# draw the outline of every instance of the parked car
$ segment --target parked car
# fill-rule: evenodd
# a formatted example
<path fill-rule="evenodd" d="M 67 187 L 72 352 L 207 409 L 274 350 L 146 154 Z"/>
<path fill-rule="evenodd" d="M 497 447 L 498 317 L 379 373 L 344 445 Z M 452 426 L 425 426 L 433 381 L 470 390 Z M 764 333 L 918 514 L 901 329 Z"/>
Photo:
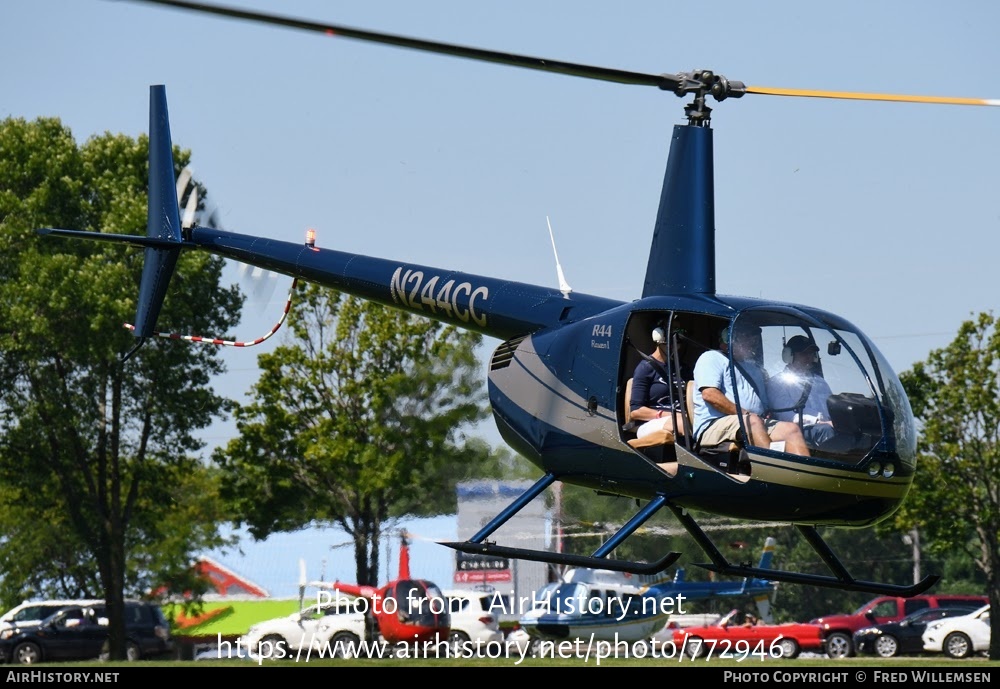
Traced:
<path fill-rule="evenodd" d="M 745 653 L 777 655 L 773 649 L 779 649 L 781 658 L 796 658 L 802 651 L 823 652 L 824 642 L 821 629 L 818 625 L 806 623 L 758 624 L 742 625 L 742 611 L 734 609 L 720 619 L 716 624 L 705 626 L 695 626 L 673 629 L 672 640 L 675 647 L 691 659 L 709 655 L 717 656 L 723 653 L 734 655 Z"/>
<path fill-rule="evenodd" d="M 108 619 L 105 603 L 68 606 L 51 615 L 40 623 L 14 627 L 0 631 L 0 661 L 21 664 L 30 664 L 59 660 L 82 660 L 108 657 Z M 174 649 L 168 622 L 158 604 L 128 600 L 125 604 L 126 645 L 127 659 L 131 660 L 168 654 Z"/>
<path fill-rule="evenodd" d="M 924 653 L 922 636 L 929 623 L 943 618 L 964 615 L 974 611 L 973 607 L 945 607 L 941 608 L 926 608 L 917 611 L 897 622 L 891 622 L 864 628 L 854 633 L 853 638 L 854 647 L 859 654 L 872 654 L 885 658 L 903 655 Z"/>
<path fill-rule="evenodd" d="M 965 658 L 975 653 L 988 651 L 991 638 L 990 615 L 990 607 L 988 604 L 970 613 L 962 616 L 952 617 L 929 623 L 922 637 L 925 652 L 942 652 L 949 657 L 957 659 Z"/>
<path fill-rule="evenodd" d="M 987 596 L 940 594 L 926 594 L 906 598 L 902 597 L 880 596 L 869 601 L 850 614 L 834 614 L 813 619 L 809 623 L 821 625 L 825 640 L 825 651 L 830 658 L 837 658 L 854 656 L 853 634 L 860 629 L 878 624 L 899 621 L 919 609 L 958 606 L 967 606 L 978 607 L 990 602 Z"/>
<path fill-rule="evenodd" d="M 262 655 L 269 659 L 279 659 L 298 656 L 296 654 L 324 650 L 326 643 L 351 642 L 358 644 L 363 639 L 369 639 L 373 636 L 372 618 L 367 612 L 368 604 L 365 599 L 354 600 L 343 596 L 338 596 L 328 603 L 316 603 L 290 615 L 256 623 L 238 641 L 238 646 L 244 648 L 253 656 Z"/>
<path fill-rule="evenodd" d="M 0 616 L 0 630 L 17 626 L 21 627 L 40 624 L 43 620 L 62 609 L 75 605 L 86 605 L 102 603 L 101 600 L 57 600 L 26 601 L 16 606 Z"/>
<path fill-rule="evenodd" d="M 470 642 L 481 646 L 493 642 L 503 642 L 503 635 L 499 626 L 499 615 L 503 608 L 503 601 L 496 592 L 490 592 L 474 590 L 447 590 L 443 592 L 448 605 L 451 618 L 449 639 L 458 644 Z"/>

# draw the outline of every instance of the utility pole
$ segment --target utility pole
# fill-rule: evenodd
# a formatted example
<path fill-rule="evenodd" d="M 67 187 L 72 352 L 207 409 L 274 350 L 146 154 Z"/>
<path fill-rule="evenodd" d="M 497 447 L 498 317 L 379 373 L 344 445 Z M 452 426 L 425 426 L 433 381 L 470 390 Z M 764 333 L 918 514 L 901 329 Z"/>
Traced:
<path fill-rule="evenodd" d="M 902 536 L 903 543 L 912 546 L 913 574 L 913 578 L 914 584 L 918 583 L 921 579 L 921 565 L 920 561 L 921 557 L 919 537 L 919 530 L 915 527 Z"/>

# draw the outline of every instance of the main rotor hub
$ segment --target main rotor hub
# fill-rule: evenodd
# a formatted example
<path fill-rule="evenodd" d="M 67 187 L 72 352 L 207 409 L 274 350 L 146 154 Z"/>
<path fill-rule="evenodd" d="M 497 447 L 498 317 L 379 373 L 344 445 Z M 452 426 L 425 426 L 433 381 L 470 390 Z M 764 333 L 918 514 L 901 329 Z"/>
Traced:
<path fill-rule="evenodd" d="M 698 126 L 707 126 L 710 121 L 711 108 L 706 105 L 706 96 L 710 95 L 718 101 L 722 101 L 729 97 L 740 98 L 746 93 L 745 83 L 730 80 L 709 70 L 696 70 L 696 71 L 663 76 L 665 77 L 660 89 L 673 91 L 677 95 L 682 97 L 689 94 L 694 94 L 694 100 L 684 108 L 690 124 Z"/>

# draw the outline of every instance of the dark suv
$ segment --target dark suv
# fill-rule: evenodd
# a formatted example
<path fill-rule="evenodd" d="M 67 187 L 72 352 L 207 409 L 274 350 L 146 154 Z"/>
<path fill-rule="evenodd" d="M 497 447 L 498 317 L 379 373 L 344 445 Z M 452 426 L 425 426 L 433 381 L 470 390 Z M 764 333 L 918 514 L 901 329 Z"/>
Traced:
<path fill-rule="evenodd" d="M 11 628 L 0 631 L 0 661 L 21 664 L 33 664 L 46 661 L 108 658 L 108 621 L 105 603 L 67 607 L 52 615 L 38 625 Z M 173 651 L 168 622 L 158 604 L 128 600 L 125 604 L 126 642 L 128 660 L 163 655 Z"/>

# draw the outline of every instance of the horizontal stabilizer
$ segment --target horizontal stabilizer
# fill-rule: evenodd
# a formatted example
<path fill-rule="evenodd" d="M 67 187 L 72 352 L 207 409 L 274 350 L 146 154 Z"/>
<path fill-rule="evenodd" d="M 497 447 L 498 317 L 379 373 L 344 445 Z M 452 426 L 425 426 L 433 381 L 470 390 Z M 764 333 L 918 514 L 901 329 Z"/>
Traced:
<path fill-rule="evenodd" d="M 491 543 L 468 542 L 444 542 L 440 544 L 462 552 L 488 555 L 571 566 L 627 572 L 635 574 L 655 574 L 669 567 L 680 557 L 680 553 L 672 552 L 652 563 L 643 563 L 621 560 L 613 560 L 601 557 L 585 556 L 500 546 Z"/>
<path fill-rule="evenodd" d="M 178 240 L 133 235 L 113 234 L 89 231 L 48 228 L 36 229 L 38 235 L 50 235 L 63 236 L 100 241 L 125 243 L 141 247 L 164 248 L 178 248 Z M 180 246 L 194 247 L 194 244 L 181 242 Z"/>

